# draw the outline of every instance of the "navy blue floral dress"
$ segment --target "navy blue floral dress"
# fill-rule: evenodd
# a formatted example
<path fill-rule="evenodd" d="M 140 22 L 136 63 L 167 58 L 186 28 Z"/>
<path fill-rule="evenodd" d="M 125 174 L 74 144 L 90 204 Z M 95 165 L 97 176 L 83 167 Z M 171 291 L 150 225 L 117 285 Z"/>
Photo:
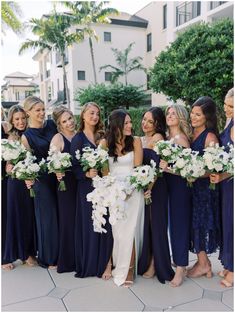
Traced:
<path fill-rule="evenodd" d="M 227 178 L 220 183 L 221 191 L 222 220 L 222 244 L 220 254 L 220 258 L 222 265 L 223 263 L 224 268 L 232 272 L 234 271 L 234 215 L 233 211 L 234 205 L 234 178 Z M 232 128 L 234 124 L 234 120 L 232 119 L 226 129 L 221 133 L 220 137 L 221 145 L 225 146 L 225 148 L 229 144 L 233 144 L 230 134 Z"/>
<path fill-rule="evenodd" d="M 193 188 L 192 192 L 193 196 L 193 209 L 192 216 L 191 239 L 191 246 L 190 250 L 195 253 L 199 253 L 200 251 L 204 251 L 208 254 L 212 253 L 216 251 L 220 244 L 220 235 L 221 233 L 220 228 L 219 195 L 219 189 L 217 185 L 215 190 L 208 189 L 210 182 L 209 177 L 205 178 L 198 178 L 193 184 Z M 203 155 L 203 150 L 205 147 L 205 143 L 207 136 L 210 131 L 209 129 L 206 129 L 192 142 L 191 146 L 192 150 L 199 151 L 199 155 Z"/>

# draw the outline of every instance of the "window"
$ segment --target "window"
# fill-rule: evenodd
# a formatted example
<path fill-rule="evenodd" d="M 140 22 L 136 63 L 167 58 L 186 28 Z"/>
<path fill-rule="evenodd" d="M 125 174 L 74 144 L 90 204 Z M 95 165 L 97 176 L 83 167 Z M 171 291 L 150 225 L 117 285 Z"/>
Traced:
<path fill-rule="evenodd" d="M 111 42 L 111 32 L 104 32 L 104 41 L 107 42 Z"/>
<path fill-rule="evenodd" d="M 152 49 L 152 35 L 150 32 L 147 36 L 147 52 L 151 51 Z"/>
<path fill-rule="evenodd" d="M 15 99 L 18 100 L 20 99 L 19 94 L 19 92 L 15 92 Z"/>
<path fill-rule="evenodd" d="M 167 27 L 167 5 L 164 5 L 163 8 L 163 29 L 166 29 Z"/>
<path fill-rule="evenodd" d="M 33 91 L 25 91 L 25 98 L 29 97 L 27 96 L 32 96 L 33 95 Z"/>
<path fill-rule="evenodd" d="M 85 71 L 77 71 L 77 76 L 78 80 L 85 80 Z"/>
<path fill-rule="evenodd" d="M 111 81 L 112 76 L 112 72 L 105 72 L 105 81 Z"/>
<path fill-rule="evenodd" d="M 147 74 L 147 90 L 150 90 L 151 89 L 149 83 L 150 85 L 150 74 Z"/>

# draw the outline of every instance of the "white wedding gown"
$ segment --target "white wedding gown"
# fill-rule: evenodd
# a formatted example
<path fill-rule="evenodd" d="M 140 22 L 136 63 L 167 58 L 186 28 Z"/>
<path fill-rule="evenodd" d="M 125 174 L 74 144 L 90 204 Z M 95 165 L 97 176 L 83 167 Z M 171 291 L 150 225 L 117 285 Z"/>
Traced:
<path fill-rule="evenodd" d="M 144 222 L 144 201 L 143 192 L 139 192 L 135 190 L 127 201 L 126 210 L 126 219 L 117 221 L 112 227 L 114 241 L 113 250 L 113 264 L 115 268 L 112 272 L 114 283 L 119 286 L 125 282 L 129 269 L 133 246 L 135 242 L 135 274 L 137 271 L 137 267 L 138 259 L 140 255 L 142 247 L 143 230 Z M 110 174 L 121 181 L 123 180 L 132 173 L 134 165 L 134 152 L 130 152 L 125 155 L 117 158 L 117 162 L 113 162 L 113 158 L 109 157 L 109 164 Z"/>

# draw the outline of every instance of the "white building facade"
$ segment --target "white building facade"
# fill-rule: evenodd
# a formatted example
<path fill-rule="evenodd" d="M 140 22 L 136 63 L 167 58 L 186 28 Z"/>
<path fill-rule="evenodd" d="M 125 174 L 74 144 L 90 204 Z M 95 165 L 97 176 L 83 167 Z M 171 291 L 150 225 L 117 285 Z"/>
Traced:
<path fill-rule="evenodd" d="M 102 83 L 109 84 L 110 74 L 108 71 L 98 71 L 101 66 L 108 64 L 116 65 L 113 53 L 110 48 L 117 48 L 122 51 L 132 42 L 136 42 L 131 52 L 130 57 L 134 57 L 139 56 L 143 58 L 143 64 L 146 69 L 150 69 L 154 65 L 156 57 L 164 50 L 176 39 L 178 33 L 184 31 L 190 26 L 202 21 L 209 22 L 226 17 L 233 19 L 233 1 L 188 1 L 184 2 L 180 1 L 155 1 L 150 3 L 132 16 L 126 13 L 113 17 L 111 24 L 95 24 L 94 28 L 99 38 L 99 42 L 93 41 L 97 79 L 97 83 Z M 82 42 L 74 45 L 67 50 L 67 61 L 66 70 L 70 95 L 71 109 L 75 114 L 79 114 L 79 103 L 73 99 L 78 88 L 84 88 L 94 83 L 92 64 L 89 46 L 88 37 Z M 43 51 L 43 53 L 38 52 L 32 59 L 39 62 L 40 84 L 40 95 L 48 107 L 52 106 L 57 101 L 63 101 L 64 97 L 64 92 L 63 73 L 59 58 L 55 51 Z M 129 74 L 128 79 L 128 83 L 138 86 L 142 86 L 151 97 L 151 105 L 163 105 L 168 103 L 167 97 L 162 94 L 156 94 L 147 88 L 147 75 L 142 71 L 136 71 Z M 118 80 L 124 83 L 123 79 Z"/>

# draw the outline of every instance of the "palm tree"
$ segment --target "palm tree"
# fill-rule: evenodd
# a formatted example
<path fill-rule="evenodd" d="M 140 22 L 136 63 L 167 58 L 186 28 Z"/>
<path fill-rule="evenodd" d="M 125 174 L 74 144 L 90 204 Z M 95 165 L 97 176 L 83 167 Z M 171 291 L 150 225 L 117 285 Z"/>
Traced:
<path fill-rule="evenodd" d="M 70 28 L 71 26 L 70 21 L 70 17 L 64 14 L 61 14 L 55 11 L 55 9 L 49 16 L 44 16 L 40 19 L 33 18 L 29 21 L 28 25 L 34 35 L 38 36 L 38 40 L 34 40 L 28 39 L 21 45 L 19 52 L 20 55 L 26 50 L 30 48 L 34 49 L 38 48 L 42 51 L 47 48 L 50 52 L 53 49 L 58 52 L 61 58 L 61 62 L 63 70 L 64 82 L 66 94 L 68 108 L 70 108 L 70 99 L 67 78 L 65 64 L 65 54 L 66 48 L 76 42 L 83 40 L 83 34 L 79 33 L 70 33 Z"/>
<path fill-rule="evenodd" d="M 22 31 L 22 24 L 19 18 L 22 16 L 22 12 L 18 3 L 17 2 L 7 1 L 2 1 L 1 4 L 1 15 L 2 25 L 1 23 L 2 29 L 2 33 L 5 34 L 5 30 L 8 29 L 10 29 L 17 34 L 20 34 Z"/>
<path fill-rule="evenodd" d="M 100 71 L 104 69 L 110 69 L 112 70 L 112 74 L 111 81 L 113 83 L 117 82 L 118 78 L 122 76 L 126 77 L 125 78 L 125 85 L 129 84 L 128 83 L 127 78 L 128 73 L 138 70 L 142 70 L 146 71 L 146 70 L 141 63 L 142 59 L 141 57 L 135 57 L 131 59 L 129 59 L 129 54 L 134 44 L 132 41 L 124 51 L 119 50 L 115 48 L 111 48 L 114 54 L 116 62 L 118 66 L 118 67 L 109 64 L 104 66 L 100 67 Z"/>
<path fill-rule="evenodd" d="M 93 27 L 93 23 L 100 23 L 105 24 L 111 22 L 108 16 L 112 14 L 118 14 L 117 10 L 113 8 L 104 8 L 104 6 L 110 2 L 106 1 L 97 2 L 95 1 L 66 1 L 61 3 L 70 9 L 72 23 L 81 25 L 83 34 L 88 36 L 89 40 L 90 53 L 91 55 L 93 72 L 94 76 L 94 81 L 97 85 L 97 79 L 95 63 L 95 59 L 92 39 L 95 38 L 96 41 L 98 41 L 98 37 Z"/>

